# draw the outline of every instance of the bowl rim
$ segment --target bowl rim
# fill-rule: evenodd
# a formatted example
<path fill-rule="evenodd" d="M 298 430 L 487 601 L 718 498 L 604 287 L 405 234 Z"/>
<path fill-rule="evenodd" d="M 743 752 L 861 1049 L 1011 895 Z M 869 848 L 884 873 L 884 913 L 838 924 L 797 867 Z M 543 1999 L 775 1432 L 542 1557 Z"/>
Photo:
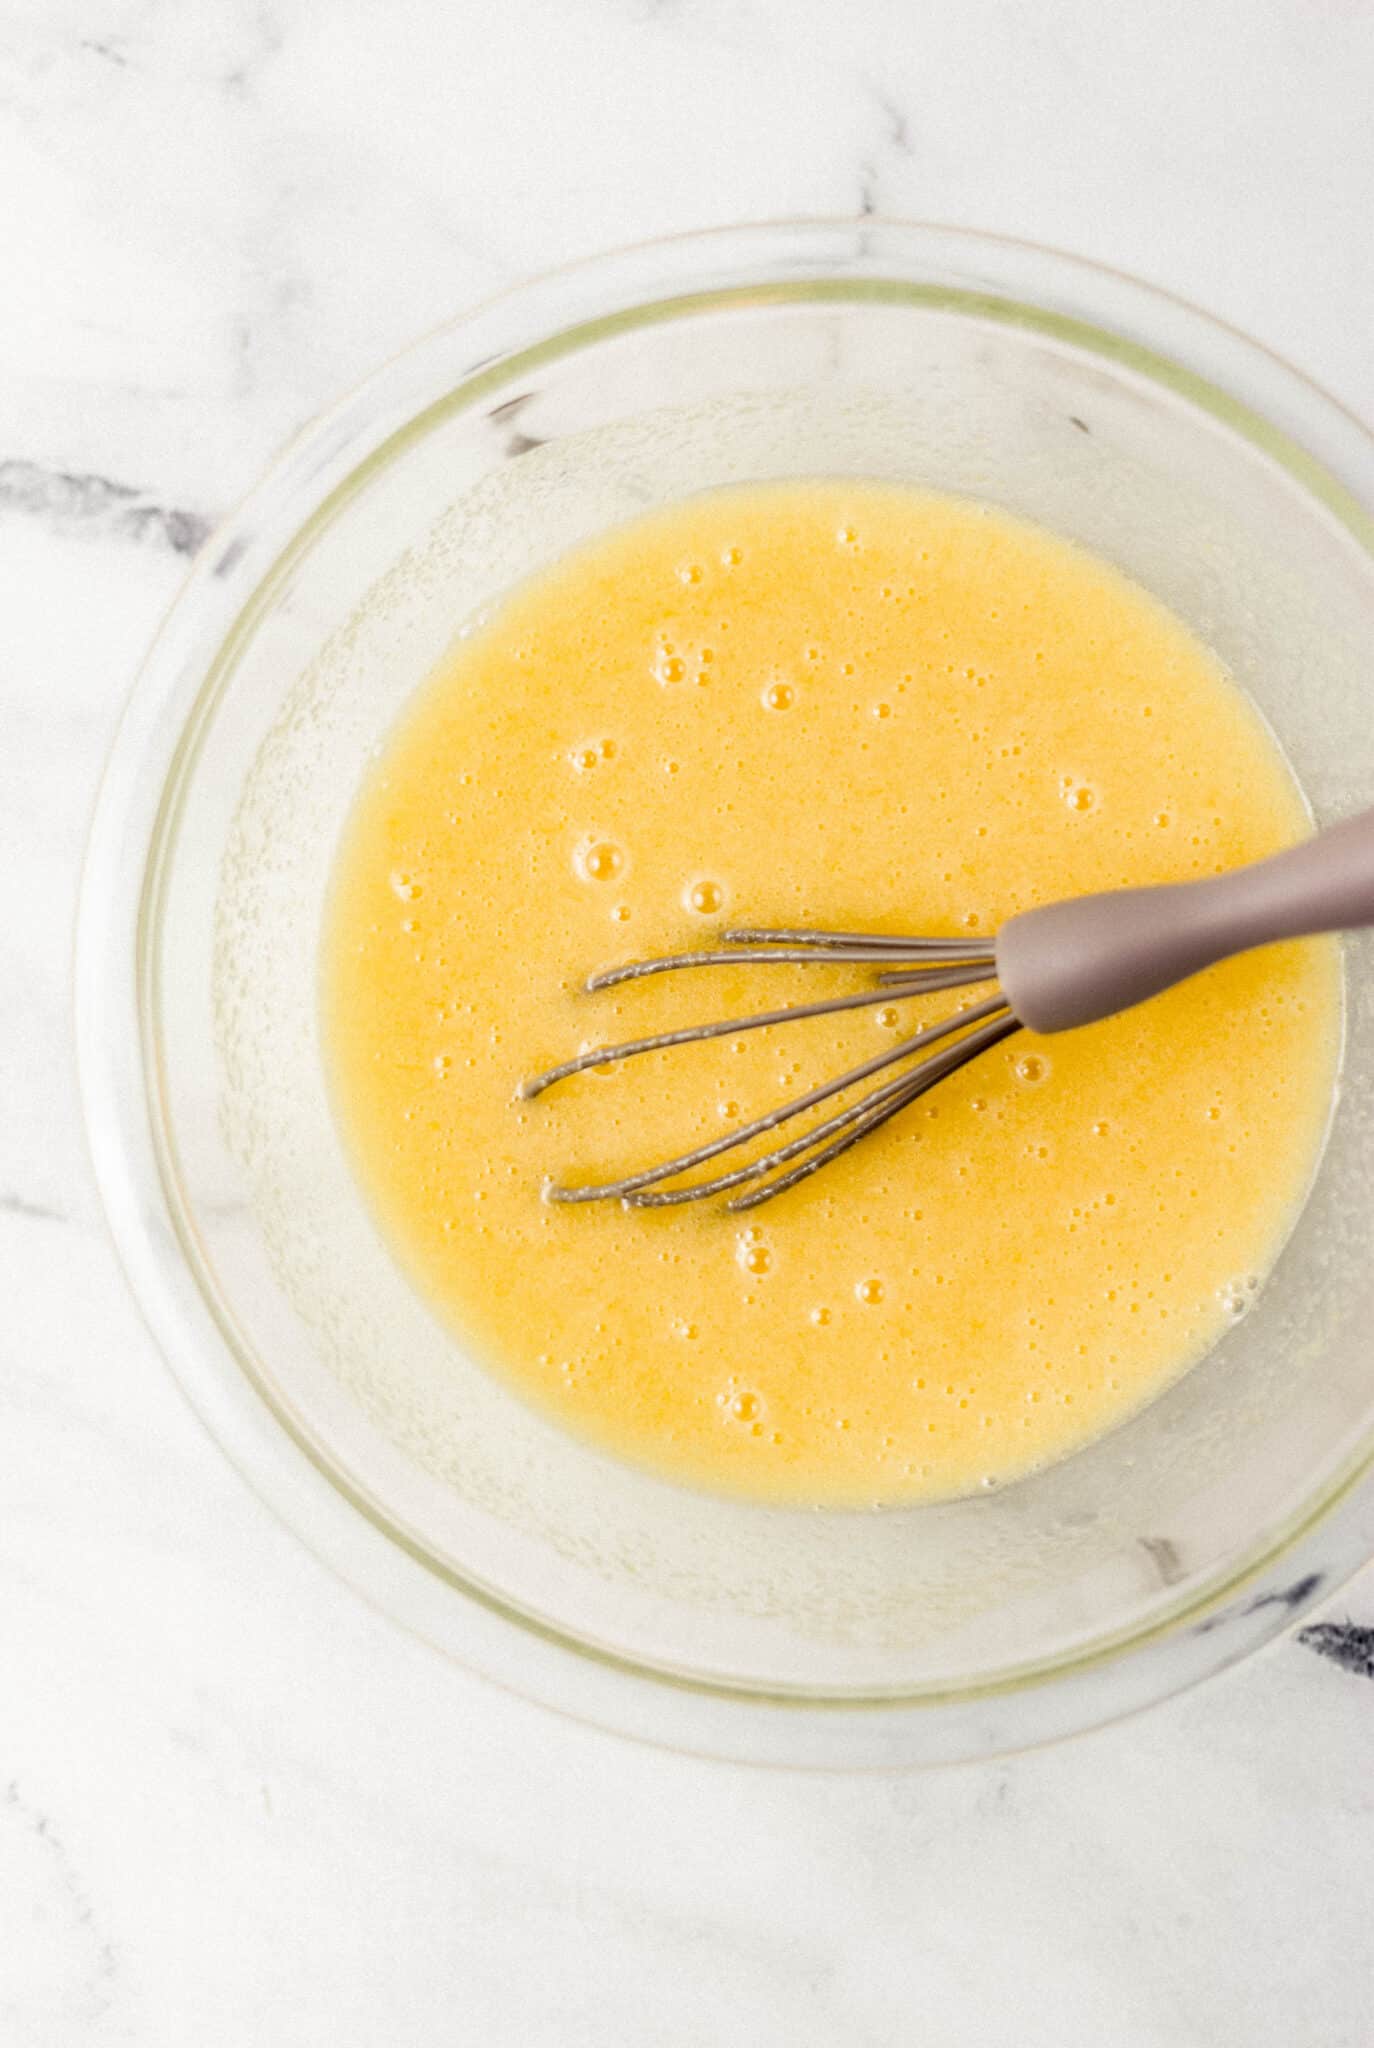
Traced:
<path fill-rule="evenodd" d="M 185 776 L 239 645 L 301 554 L 396 452 L 539 362 L 647 324 L 730 303 L 865 299 L 1013 322 L 1091 348 L 1188 398 L 1257 445 L 1374 556 L 1374 439 L 1360 419 L 1274 352 L 1173 294 L 1080 256 L 980 231 L 870 216 L 763 221 L 640 242 L 559 267 L 501 291 L 402 348 L 296 436 L 209 539 L 153 641 L 132 689 L 100 788 L 80 885 L 74 982 L 78 1076 L 92 1164 L 112 1238 L 146 1323 L 190 1405 L 254 1492 L 370 1602 L 513 1690 L 605 1727 L 695 1753 L 843 1767 L 963 1758 L 1027 1746 L 1120 1717 L 1216 1671 L 1270 1638 L 1374 1552 L 1374 1430 L 1327 1483 L 1246 1555 L 1150 1618 L 1062 1655 L 937 1690 L 853 1694 L 761 1689 L 633 1660 L 519 1608 L 425 1551 L 317 1452 L 253 1376 L 216 1304 L 173 1187 L 151 1045 L 148 998 L 159 882 Z"/>

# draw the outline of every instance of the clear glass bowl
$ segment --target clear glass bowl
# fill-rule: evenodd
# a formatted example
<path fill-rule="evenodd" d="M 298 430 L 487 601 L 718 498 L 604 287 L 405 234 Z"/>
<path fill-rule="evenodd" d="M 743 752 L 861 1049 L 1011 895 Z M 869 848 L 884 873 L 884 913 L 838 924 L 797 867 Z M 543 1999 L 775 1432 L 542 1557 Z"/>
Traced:
<path fill-rule="evenodd" d="M 1349 944 L 1344 1082 L 1319 1181 L 1269 1287 L 1200 1367 L 1130 1423 L 1062 1465 L 978 1500 L 878 1514 L 802 1513 L 711 1499 L 644 1476 L 560 1434 L 467 1360 L 402 1279 L 353 1186 L 326 1104 L 317 1042 L 315 945 L 332 850 L 363 765 L 458 623 L 573 542 L 667 498 L 741 480 L 836 473 L 908 480 L 993 501 L 1083 542 L 1153 590 L 1216 649 L 1268 715 L 1321 821 L 1374 798 L 1374 446 L 1360 425 L 1278 360 L 1192 309 L 1121 276 L 1036 248 L 943 229 L 869 221 L 748 227 L 624 251 L 537 281 L 420 341 L 304 435 L 210 544 L 150 655 L 115 748 L 91 843 L 77 954 L 82 1084 L 100 1186 L 135 1290 L 191 1401 L 248 1480 L 314 1548 L 383 1608 L 500 1682 L 600 1724 L 687 1749 L 799 1764 L 886 1764 L 970 1757 L 1059 1735 L 1142 1705 L 1253 1649 L 1374 1550 L 1374 1260 L 1374 946 Z"/>

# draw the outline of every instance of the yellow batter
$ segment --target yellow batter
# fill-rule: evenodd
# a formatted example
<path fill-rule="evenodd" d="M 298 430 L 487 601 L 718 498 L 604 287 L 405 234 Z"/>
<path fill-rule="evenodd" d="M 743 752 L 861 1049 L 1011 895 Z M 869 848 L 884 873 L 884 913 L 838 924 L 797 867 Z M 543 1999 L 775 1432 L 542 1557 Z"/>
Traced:
<path fill-rule="evenodd" d="M 515 593 L 419 693 L 362 790 L 342 844 L 322 954 L 325 1032 L 338 1113 L 374 1211 L 417 1284 L 497 1372 L 572 1430 L 674 1478 L 776 1499 L 848 1503 L 951 1496 L 1062 1456 L 1134 1410 L 1197 1358 L 1254 1295 L 1312 1175 L 1334 1078 L 1339 966 L 1329 943 L 1274 948 L 1230 964 L 1116 1021 L 1049 1041 L 1019 1033 L 836 1163 L 751 1219 L 708 1206 L 647 1213 L 544 1203 L 544 1177 L 603 1178 L 675 1153 L 855 1062 L 952 1000 L 946 996 L 647 1057 L 518 1104 L 516 1083 L 584 1046 L 860 986 L 856 968 L 703 969 L 593 997 L 578 991 L 590 968 L 706 941 L 726 920 L 968 934 L 1063 893 L 1200 875 L 1274 850 L 1306 829 L 1299 794 L 1268 732 L 1202 646 L 1137 587 L 1061 541 L 980 506 L 855 482 L 765 487 L 697 499 L 606 536 Z"/>

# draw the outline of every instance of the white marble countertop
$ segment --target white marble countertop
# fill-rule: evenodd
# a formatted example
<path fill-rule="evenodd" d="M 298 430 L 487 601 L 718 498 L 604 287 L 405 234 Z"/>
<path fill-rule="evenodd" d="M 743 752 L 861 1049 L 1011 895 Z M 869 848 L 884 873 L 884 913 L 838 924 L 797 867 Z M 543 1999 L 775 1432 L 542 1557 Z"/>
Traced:
<path fill-rule="evenodd" d="M 461 2044 L 484 2048 L 1007 2044 L 1007 2048 L 1365 2047 L 1374 2037 L 1374 1571 L 1343 1591 L 1311 1629 L 1197 1693 L 1075 1745 L 990 1766 L 900 1778 L 819 1779 L 700 1764 L 619 1744 L 493 1692 L 368 1611 L 268 1517 L 191 1418 L 140 1325 L 103 1234 L 75 1108 L 68 1009 L 70 928 L 82 842 L 99 770 L 135 663 L 200 538 L 296 424 L 406 338 L 513 277 L 599 245 L 727 218 L 874 207 L 1021 233 L 1116 262 L 1201 300 L 1288 354 L 1358 410 L 1374 415 L 1374 10 L 1366 0 L 848 0 L 389 0 L 387 7 L 277 0 L 0 0 L 0 1299 L 0 2048 Z"/>

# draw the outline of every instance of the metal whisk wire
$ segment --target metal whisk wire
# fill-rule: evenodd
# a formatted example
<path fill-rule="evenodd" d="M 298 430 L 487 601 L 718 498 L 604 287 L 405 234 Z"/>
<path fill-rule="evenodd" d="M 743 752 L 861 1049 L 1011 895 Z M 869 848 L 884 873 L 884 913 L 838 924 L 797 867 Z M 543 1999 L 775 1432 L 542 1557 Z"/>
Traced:
<path fill-rule="evenodd" d="M 931 1087 L 1021 1027 L 1001 991 L 920 1030 L 841 1074 L 710 1142 L 618 1179 L 572 1186 L 546 1184 L 546 1199 L 566 1203 L 614 1200 L 637 1207 L 677 1205 L 743 1187 L 727 1205 L 734 1212 L 754 1208 L 798 1183 L 883 1125 Z M 725 932 L 722 947 L 630 963 L 591 976 L 586 988 L 594 993 L 654 975 L 695 966 L 753 964 L 849 964 L 886 968 L 875 987 L 823 1000 L 717 1020 L 589 1050 L 523 1083 L 518 1093 L 526 1101 L 575 1074 L 645 1053 L 994 980 L 996 969 L 990 942 L 835 932 L 798 928 L 741 928 Z M 784 1143 L 710 1177 L 671 1187 L 663 1186 L 755 1141 L 899 1064 L 903 1070 Z"/>

